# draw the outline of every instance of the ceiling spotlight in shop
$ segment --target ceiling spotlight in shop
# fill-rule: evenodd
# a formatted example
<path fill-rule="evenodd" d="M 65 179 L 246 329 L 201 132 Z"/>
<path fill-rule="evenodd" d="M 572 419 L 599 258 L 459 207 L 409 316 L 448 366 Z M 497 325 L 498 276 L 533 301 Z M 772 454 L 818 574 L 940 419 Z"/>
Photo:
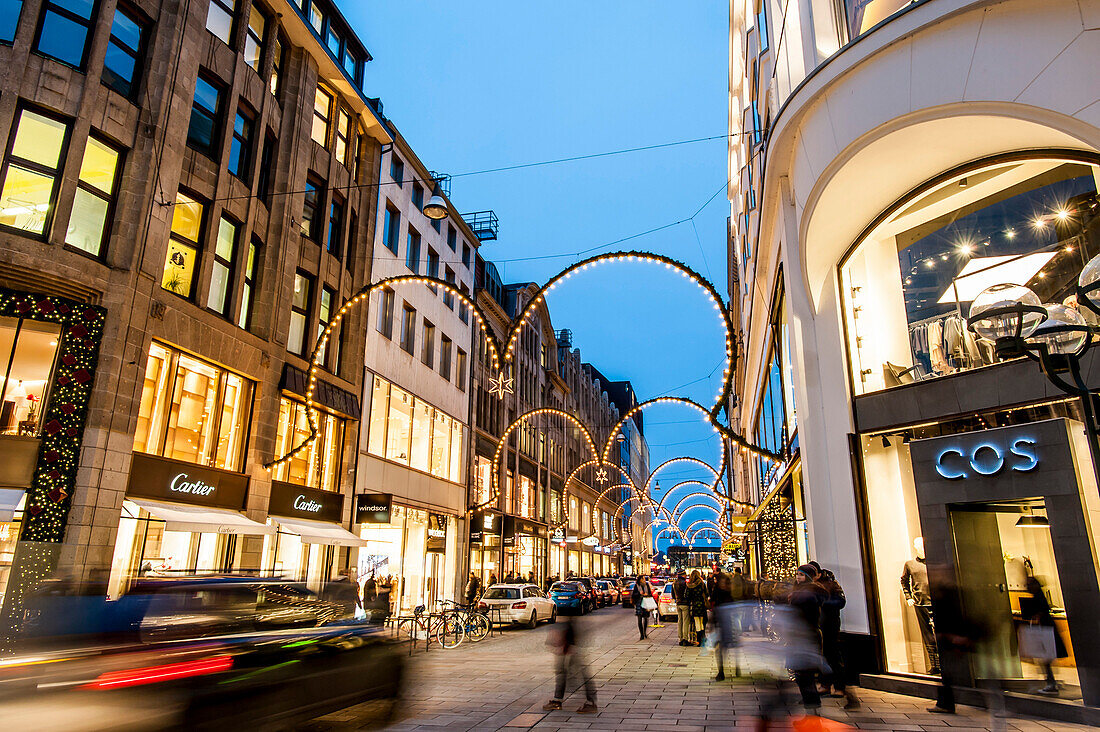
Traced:
<path fill-rule="evenodd" d="M 1050 529 L 1050 524 L 1048 518 L 1040 515 L 1029 514 L 1020 517 L 1014 525 L 1019 528 L 1041 528 Z"/>
<path fill-rule="evenodd" d="M 1016 235 L 1016 233 L 1013 229 L 1009 229 L 1005 231 L 1005 237 L 1010 240 L 1014 239 Z"/>
<path fill-rule="evenodd" d="M 1059 208 L 1055 214 L 1055 218 L 1060 222 L 1065 222 L 1069 219 L 1071 214 L 1069 210 L 1065 208 Z"/>

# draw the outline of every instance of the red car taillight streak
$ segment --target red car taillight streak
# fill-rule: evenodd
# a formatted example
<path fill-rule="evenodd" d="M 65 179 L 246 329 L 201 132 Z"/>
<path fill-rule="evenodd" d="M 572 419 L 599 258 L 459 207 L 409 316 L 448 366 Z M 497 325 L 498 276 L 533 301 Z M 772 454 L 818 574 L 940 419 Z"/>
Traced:
<path fill-rule="evenodd" d="M 511 609 L 524 609 L 527 607 L 527 603 L 525 602 L 516 602 L 511 605 Z"/>
<path fill-rule="evenodd" d="M 105 690 L 157 683 L 190 677 L 228 671 L 233 665 L 233 657 L 225 654 L 206 659 L 102 673 L 94 682 L 84 685 L 80 688 Z"/>

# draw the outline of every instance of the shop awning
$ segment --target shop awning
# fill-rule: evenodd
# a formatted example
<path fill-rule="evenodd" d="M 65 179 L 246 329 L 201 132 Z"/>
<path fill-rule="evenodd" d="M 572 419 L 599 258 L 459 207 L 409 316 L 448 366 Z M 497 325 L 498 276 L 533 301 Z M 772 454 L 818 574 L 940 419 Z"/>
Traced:
<path fill-rule="evenodd" d="M 143 499 L 129 498 L 127 500 L 149 512 L 152 516 L 165 521 L 165 530 L 206 533 L 259 535 L 276 533 L 274 528 L 248 519 L 243 513 L 226 509 L 188 505 Z"/>
<path fill-rule="evenodd" d="M 23 498 L 26 492 L 24 488 L 4 488 L 0 490 L 0 521 L 9 522 L 14 519 L 14 514 Z"/>
<path fill-rule="evenodd" d="M 278 522 L 284 532 L 298 534 L 304 544 L 324 544 L 340 546 L 366 546 L 367 542 L 341 526 L 333 523 L 278 517 L 271 517 Z"/>

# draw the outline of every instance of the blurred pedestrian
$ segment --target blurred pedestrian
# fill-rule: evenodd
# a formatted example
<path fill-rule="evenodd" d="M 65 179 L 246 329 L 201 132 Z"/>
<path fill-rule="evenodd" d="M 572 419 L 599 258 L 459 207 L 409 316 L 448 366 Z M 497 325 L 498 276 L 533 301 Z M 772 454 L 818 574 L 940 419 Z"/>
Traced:
<path fill-rule="evenodd" d="M 714 588 L 710 596 L 712 609 L 711 618 L 711 631 L 715 636 L 715 652 L 717 663 L 717 674 L 714 680 L 719 681 L 724 680 L 724 652 L 727 648 L 731 649 L 736 641 L 731 627 L 723 628 L 723 623 L 719 620 L 720 613 L 723 613 L 725 608 L 735 601 L 731 590 L 732 580 L 728 574 L 719 572 L 715 579 Z"/>
<path fill-rule="evenodd" d="M 464 595 L 466 605 L 473 605 L 480 594 L 481 588 L 481 581 L 474 572 L 470 572 L 468 581 L 465 588 Z"/>
<path fill-rule="evenodd" d="M 510 570 L 505 577 L 504 584 L 513 584 L 515 580 L 514 572 Z"/>
<path fill-rule="evenodd" d="M 498 580 L 496 575 L 495 572 L 490 574 L 489 584 L 490 586 L 498 584 Z"/>
<path fill-rule="evenodd" d="M 581 650 L 581 635 L 578 624 L 572 617 L 566 616 L 559 620 L 547 637 L 547 643 L 555 657 L 555 686 L 554 697 L 543 706 L 544 711 L 560 710 L 564 700 L 568 679 L 571 674 L 578 674 L 582 677 L 585 688 L 586 702 L 576 711 L 585 714 L 597 712 L 595 685 L 583 657 Z"/>
<path fill-rule="evenodd" d="M 1041 664 L 1044 670 L 1046 686 L 1036 690 L 1038 694 L 1049 696 L 1059 696 L 1058 683 L 1051 666 L 1055 658 L 1067 658 L 1068 651 L 1055 625 L 1045 591 L 1037 578 L 1029 576 L 1026 581 L 1026 589 L 1030 596 L 1021 596 L 1019 600 L 1022 620 L 1028 624 L 1019 629 L 1019 647 L 1021 656 L 1031 658 Z"/>
<path fill-rule="evenodd" d="M 328 582 L 324 587 L 321 594 L 321 599 L 336 606 L 341 617 L 351 617 L 362 611 L 362 603 L 359 592 L 359 587 L 354 578 L 355 570 L 344 568 L 339 573 L 336 579 Z"/>
<path fill-rule="evenodd" d="M 790 668 L 801 693 L 803 704 L 809 712 L 820 707 L 820 694 L 817 689 L 815 677 L 820 669 L 821 649 L 820 615 L 825 593 L 822 587 L 814 581 L 818 573 L 812 565 L 806 564 L 799 567 L 795 576 L 795 583 L 788 595 L 787 601 L 796 614 L 795 622 L 801 624 L 801 628 L 793 628 L 788 632 L 797 636 L 801 646 L 793 656 Z"/>
<path fill-rule="evenodd" d="M 693 645 L 701 646 L 705 636 L 705 628 L 708 606 L 708 597 L 705 584 L 699 571 L 693 570 L 686 584 L 685 598 L 689 607 L 693 636 Z"/>
<path fill-rule="evenodd" d="M 822 640 L 822 654 L 829 669 L 822 679 L 822 693 L 827 693 L 836 698 L 846 698 L 844 708 L 849 709 L 859 708 L 860 703 L 854 692 L 847 686 L 846 671 L 840 642 L 841 610 L 846 604 L 846 599 L 843 589 L 830 570 L 822 569 L 818 581 L 825 593 L 822 603 L 820 625 Z"/>
<path fill-rule="evenodd" d="M 678 573 L 673 585 L 673 595 L 677 610 L 679 643 L 680 647 L 692 645 L 694 634 L 691 621 L 690 610 L 687 603 L 686 596 L 687 583 L 685 574 L 681 569 Z"/>
<path fill-rule="evenodd" d="M 537 584 L 536 576 L 533 570 L 529 572 L 527 578 L 527 584 Z"/>
<path fill-rule="evenodd" d="M 647 636 L 648 624 L 651 610 L 655 603 L 652 597 L 652 588 L 646 575 L 640 575 L 635 583 L 631 593 L 631 602 L 634 607 L 637 618 L 640 640 L 645 640 Z"/>

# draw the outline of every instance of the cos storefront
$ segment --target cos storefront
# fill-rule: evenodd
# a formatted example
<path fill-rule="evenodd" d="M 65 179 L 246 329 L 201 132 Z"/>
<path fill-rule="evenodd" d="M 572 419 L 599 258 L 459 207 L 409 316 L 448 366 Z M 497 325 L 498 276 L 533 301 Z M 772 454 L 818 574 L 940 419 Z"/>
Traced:
<path fill-rule="evenodd" d="M 251 520 L 242 513 L 248 493 L 249 479 L 246 475 L 157 456 L 134 453 L 115 547 L 108 596 L 115 599 L 126 590 L 133 578 L 140 576 L 168 576 L 177 574 L 227 572 L 239 566 L 239 535 L 262 535 L 275 533 L 275 528 Z"/>

